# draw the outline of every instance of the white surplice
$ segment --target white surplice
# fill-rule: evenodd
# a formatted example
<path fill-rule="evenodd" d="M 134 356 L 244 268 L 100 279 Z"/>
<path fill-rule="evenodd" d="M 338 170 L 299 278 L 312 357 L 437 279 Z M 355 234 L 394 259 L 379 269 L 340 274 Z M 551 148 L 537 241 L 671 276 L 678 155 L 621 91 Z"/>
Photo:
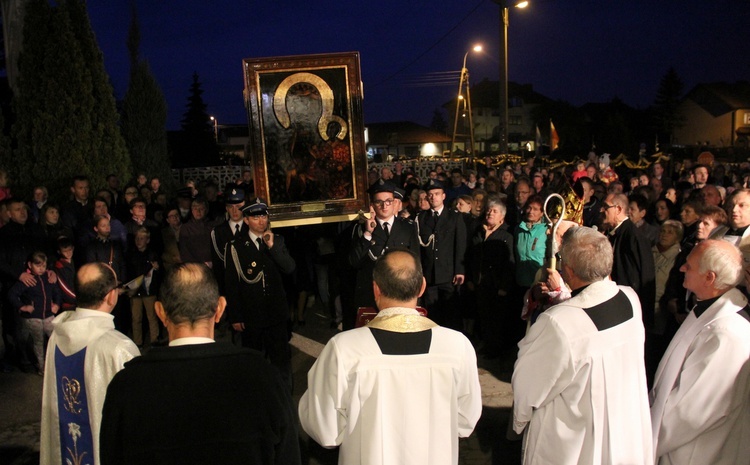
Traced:
<path fill-rule="evenodd" d="M 58 391 L 55 358 L 55 352 L 58 347 L 64 356 L 70 356 L 86 348 L 83 371 L 88 409 L 88 417 L 93 437 L 93 457 L 85 456 L 85 463 L 99 464 L 99 432 L 101 417 L 107 386 L 116 373 L 122 369 L 125 363 L 140 354 L 136 345 L 123 334 L 115 330 L 113 315 L 104 312 L 80 308 L 73 311 L 65 312 L 55 318 L 53 322 L 54 329 L 47 350 L 43 390 L 40 449 L 40 465 L 55 465 L 63 463 L 61 447 L 58 405 Z"/>
<path fill-rule="evenodd" d="M 750 383 L 748 377 L 750 370 L 750 323 L 737 312 L 747 305 L 747 299 L 739 290 L 733 289 L 723 295 L 698 317 L 691 311 L 672 340 L 659 365 L 651 394 L 652 402 L 651 409 L 655 455 L 659 464 L 709 464 L 714 465 L 750 463 Z"/>
<path fill-rule="evenodd" d="M 364 464 L 383 465 L 416 464 L 445 465 L 458 463 L 458 438 L 469 436 L 482 413 L 481 393 L 474 349 L 466 337 L 459 332 L 440 327 L 433 327 L 429 353 L 413 355 L 383 355 L 370 329 L 365 327 L 336 334 L 327 344 L 308 374 L 308 388 L 300 400 L 299 415 L 303 429 L 324 448 L 340 445 L 339 463 L 349 465 Z"/>
<path fill-rule="evenodd" d="M 612 281 L 606 280 L 591 284 L 574 297 L 543 312 L 519 345 L 519 353 L 512 380 L 514 396 L 514 430 L 519 434 L 525 429 L 524 464 L 651 464 L 653 459 L 648 399 L 644 362 L 644 330 L 638 298 L 631 288 L 618 286 Z M 633 317 L 608 329 L 599 331 L 589 316 L 583 311 L 612 299 L 621 289 L 633 306 Z"/>

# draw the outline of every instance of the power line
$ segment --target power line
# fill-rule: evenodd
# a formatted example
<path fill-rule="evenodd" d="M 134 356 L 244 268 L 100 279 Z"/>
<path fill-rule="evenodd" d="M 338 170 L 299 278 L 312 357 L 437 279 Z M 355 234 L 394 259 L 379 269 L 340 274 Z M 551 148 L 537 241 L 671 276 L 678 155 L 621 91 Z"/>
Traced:
<path fill-rule="evenodd" d="M 411 61 L 384 79 L 373 85 L 377 87 L 392 79 L 403 71 L 411 66 L 422 58 L 435 48 L 440 43 L 466 21 L 486 0 L 480 0 L 480 2 L 460 20 L 457 24 L 436 40 L 433 44 Z"/>

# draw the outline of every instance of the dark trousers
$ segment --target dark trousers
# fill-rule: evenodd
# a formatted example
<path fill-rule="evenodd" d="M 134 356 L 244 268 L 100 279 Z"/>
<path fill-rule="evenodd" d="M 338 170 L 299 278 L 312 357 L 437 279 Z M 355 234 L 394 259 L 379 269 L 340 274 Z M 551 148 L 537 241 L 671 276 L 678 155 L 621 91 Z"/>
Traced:
<path fill-rule="evenodd" d="M 426 289 L 423 296 L 423 306 L 427 309 L 429 318 L 439 325 L 445 327 L 459 331 L 461 331 L 463 327 L 458 296 L 455 286 L 451 283 L 442 283 L 438 284 L 429 285 Z"/>
<path fill-rule="evenodd" d="M 289 337 L 286 321 L 272 326 L 261 328 L 250 328 L 246 325 L 245 330 L 241 332 L 242 342 L 242 346 L 257 350 L 264 353 L 268 359 L 270 363 L 278 369 L 283 379 L 290 389 L 291 393 L 292 387 L 291 352 L 288 341 Z"/>
<path fill-rule="evenodd" d="M 498 296 L 496 288 L 485 288 L 479 287 L 477 290 L 477 305 L 481 329 L 481 334 L 484 345 L 484 349 L 486 353 L 495 355 L 500 353 L 501 349 L 507 348 L 510 345 L 513 337 L 508 316 L 512 313 L 507 298 Z"/>

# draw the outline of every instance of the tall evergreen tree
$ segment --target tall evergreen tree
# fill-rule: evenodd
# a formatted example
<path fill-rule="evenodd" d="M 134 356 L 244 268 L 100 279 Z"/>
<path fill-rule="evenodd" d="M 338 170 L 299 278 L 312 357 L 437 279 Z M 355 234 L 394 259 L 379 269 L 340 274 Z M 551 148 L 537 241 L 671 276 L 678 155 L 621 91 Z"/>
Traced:
<path fill-rule="evenodd" d="M 186 110 L 181 121 L 182 131 L 174 162 L 176 166 L 211 166 L 220 164 L 219 153 L 214 134 L 214 130 L 207 111 L 207 107 L 202 98 L 203 92 L 198 74 L 194 72 Z"/>
<path fill-rule="evenodd" d="M 83 0 L 64 0 L 54 7 L 46 0 L 30 0 L 26 7 L 23 51 L 19 59 L 19 92 L 14 101 L 17 118 L 13 130 L 17 145 L 14 157 L 15 179 L 25 187 L 40 184 L 46 185 L 52 194 L 66 192 L 72 177 L 76 175 L 88 175 L 94 187 L 103 185 L 107 173 L 114 173 L 122 179 L 128 179 L 130 172 L 130 161 L 118 125 L 118 117 L 112 88 L 104 69 L 102 54 L 94 37 Z"/>
<path fill-rule="evenodd" d="M 166 133 L 167 105 L 163 94 L 146 61 L 139 58 L 140 33 L 135 5 L 133 5 L 131 23 L 127 42 L 131 64 L 129 87 L 123 100 L 122 131 L 131 159 L 134 171 L 146 173 L 150 176 L 157 176 L 165 182 L 171 178 Z"/>
<path fill-rule="evenodd" d="M 653 111 L 655 129 L 661 141 L 671 144 L 674 130 L 683 126 L 686 118 L 680 113 L 678 107 L 682 97 L 684 85 L 681 79 L 674 68 L 670 67 L 666 73 L 661 79 L 659 88 L 655 99 Z"/>
<path fill-rule="evenodd" d="M 443 111 L 439 109 L 435 109 L 433 113 L 433 117 L 431 121 L 430 128 L 442 134 L 447 134 L 448 129 L 448 125 L 445 118 Z"/>

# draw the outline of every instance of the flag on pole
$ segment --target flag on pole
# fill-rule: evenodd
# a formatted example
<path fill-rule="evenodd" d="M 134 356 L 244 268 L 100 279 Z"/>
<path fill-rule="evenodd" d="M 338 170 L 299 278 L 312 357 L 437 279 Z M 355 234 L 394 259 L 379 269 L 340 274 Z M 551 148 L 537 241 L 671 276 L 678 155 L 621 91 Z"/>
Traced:
<path fill-rule="evenodd" d="M 535 147 L 535 153 L 538 157 L 540 150 L 541 142 L 541 135 L 540 130 L 538 125 L 536 125 Z"/>
<path fill-rule="evenodd" d="M 560 140 L 559 136 L 551 119 L 550 122 L 550 151 L 553 152 L 557 149 L 559 144 Z"/>

